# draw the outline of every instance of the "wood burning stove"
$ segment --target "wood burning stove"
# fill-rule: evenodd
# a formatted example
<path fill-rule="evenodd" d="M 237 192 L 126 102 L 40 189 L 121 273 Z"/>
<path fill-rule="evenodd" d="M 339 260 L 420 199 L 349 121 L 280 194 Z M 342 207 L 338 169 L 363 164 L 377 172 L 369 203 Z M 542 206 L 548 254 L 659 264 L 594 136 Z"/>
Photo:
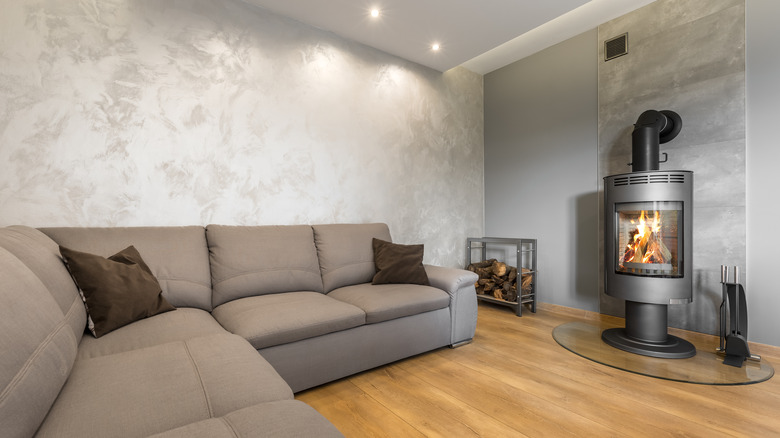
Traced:
<path fill-rule="evenodd" d="M 688 342 L 667 333 L 668 305 L 690 303 L 692 299 L 692 215 L 693 172 L 689 171 L 659 171 L 658 145 L 674 138 L 681 129 L 681 118 L 670 110 L 661 112 L 650 110 L 641 115 L 634 129 L 632 173 L 609 176 L 605 178 L 605 290 L 608 295 L 625 300 L 625 328 L 607 329 L 602 334 L 602 339 L 611 346 L 634 353 L 661 358 L 685 358 L 695 355 L 695 347 Z"/>

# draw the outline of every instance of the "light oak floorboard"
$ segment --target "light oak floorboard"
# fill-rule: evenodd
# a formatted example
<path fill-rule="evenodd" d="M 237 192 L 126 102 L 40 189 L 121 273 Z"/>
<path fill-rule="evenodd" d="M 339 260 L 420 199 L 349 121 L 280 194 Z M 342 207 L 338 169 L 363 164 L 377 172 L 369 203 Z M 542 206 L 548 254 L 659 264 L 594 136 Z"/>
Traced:
<path fill-rule="evenodd" d="M 542 303 L 535 314 L 525 311 L 520 319 L 508 308 L 480 303 L 477 331 L 473 343 L 454 349 L 444 348 L 397 362 L 296 394 L 296 398 L 313 406 L 348 437 L 663 437 L 780 436 L 780 380 L 776 377 L 758 384 L 735 386 L 712 386 L 674 382 L 638 375 L 602 365 L 576 355 L 559 346 L 552 337 L 552 330 L 558 325 L 574 321 L 604 321 L 621 325 L 622 319 Z M 671 333 L 689 340 L 699 347 L 716 348 L 717 337 L 670 328 Z M 775 367 L 780 363 L 780 348 L 751 343 L 751 351 L 760 354 Z"/>

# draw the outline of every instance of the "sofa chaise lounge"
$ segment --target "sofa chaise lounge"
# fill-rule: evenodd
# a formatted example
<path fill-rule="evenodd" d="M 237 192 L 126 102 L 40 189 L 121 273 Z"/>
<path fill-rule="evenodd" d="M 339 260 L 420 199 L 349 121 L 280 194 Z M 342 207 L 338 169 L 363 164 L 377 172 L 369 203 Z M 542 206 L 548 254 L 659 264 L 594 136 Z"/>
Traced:
<path fill-rule="evenodd" d="M 103 228 L 34 228 L 19 226 L 0 228 L 0 433 L 4 437 L 47 436 L 159 436 L 163 437 L 340 436 L 339 432 L 312 408 L 294 399 L 294 393 L 384 364 L 441 347 L 468 343 L 475 332 L 477 307 L 474 286 L 476 274 L 463 270 L 424 265 L 431 286 L 411 284 L 371 284 L 375 269 L 372 239 L 391 240 L 386 224 L 329 224 L 309 226 L 242 226 Z M 177 309 L 132 322 L 98 338 L 85 331 L 87 315 L 82 298 L 60 255 L 59 246 L 106 257 L 130 245 L 136 247 L 159 284 L 164 298 Z"/>

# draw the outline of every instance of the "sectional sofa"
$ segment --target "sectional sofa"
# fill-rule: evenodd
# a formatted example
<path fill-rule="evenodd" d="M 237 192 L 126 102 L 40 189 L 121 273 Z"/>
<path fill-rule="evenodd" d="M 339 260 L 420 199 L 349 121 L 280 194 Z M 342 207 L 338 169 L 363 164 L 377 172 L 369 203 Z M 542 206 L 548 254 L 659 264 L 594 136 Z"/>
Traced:
<path fill-rule="evenodd" d="M 341 436 L 334 427 L 308 405 L 295 400 L 293 393 L 429 350 L 470 342 L 476 326 L 475 274 L 469 271 L 424 265 L 429 284 L 371 284 L 375 272 L 373 239 L 391 240 L 386 224 L 330 224 L 310 226 L 216 226 L 113 228 L 61 228 L 35 229 L 17 225 L 0 230 L 0 437 L 51 436 L 166 437 Z M 81 295 L 62 259 L 59 246 L 106 257 L 130 245 L 137 249 L 174 310 L 140 319 L 97 338 L 86 330 L 87 316 Z"/>

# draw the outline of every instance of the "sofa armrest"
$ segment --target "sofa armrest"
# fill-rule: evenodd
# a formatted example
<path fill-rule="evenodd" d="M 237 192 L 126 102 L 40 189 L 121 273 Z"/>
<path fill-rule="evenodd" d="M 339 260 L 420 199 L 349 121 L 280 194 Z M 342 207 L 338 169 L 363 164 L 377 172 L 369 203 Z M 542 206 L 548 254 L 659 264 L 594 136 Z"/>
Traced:
<path fill-rule="evenodd" d="M 444 290 L 450 295 L 451 329 L 451 345 L 456 346 L 470 341 L 474 336 L 477 320 L 477 304 L 476 293 L 474 285 L 478 278 L 477 274 L 466 270 L 429 265 L 424 265 L 431 286 Z"/>

